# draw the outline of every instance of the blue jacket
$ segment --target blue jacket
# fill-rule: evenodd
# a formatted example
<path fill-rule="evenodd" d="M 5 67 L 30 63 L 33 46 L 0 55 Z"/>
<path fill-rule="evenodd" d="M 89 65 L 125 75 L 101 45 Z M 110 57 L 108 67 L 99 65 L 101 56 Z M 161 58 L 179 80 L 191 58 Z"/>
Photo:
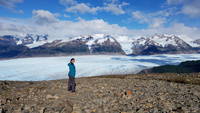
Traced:
<path fill-rule="evenodd" d="M 75 65 L 72 63 L 68 63 L 69 71 L 68 76 L 73 77 L 75 77 L 76 72 Z"/>

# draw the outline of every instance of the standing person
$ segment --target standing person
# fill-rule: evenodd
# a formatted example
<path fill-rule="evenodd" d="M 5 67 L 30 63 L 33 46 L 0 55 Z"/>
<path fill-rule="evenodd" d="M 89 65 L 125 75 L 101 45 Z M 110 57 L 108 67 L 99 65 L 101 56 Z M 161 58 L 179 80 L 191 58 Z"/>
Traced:
<path fill-rule="evenodd" d="M 68 77 L 69 77 L 68 84 L 68 91 L 75 92 L 76 85 L 75 81 L 75 77 L 76 71 L 74 63 L 75 63 L 75 59 L 73 57 L 70 61 L 70 63 L 68 63 L 69 70 Z"/>

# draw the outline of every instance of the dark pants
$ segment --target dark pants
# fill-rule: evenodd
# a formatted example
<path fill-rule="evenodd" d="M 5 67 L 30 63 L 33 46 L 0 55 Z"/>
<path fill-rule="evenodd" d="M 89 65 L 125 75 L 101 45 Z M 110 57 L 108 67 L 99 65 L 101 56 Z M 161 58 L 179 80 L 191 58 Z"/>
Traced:
<path fill-rule="evenodd" d="M 69 75 L 68 86 L 68 91 L 76 92 L 75 91 L 76 86 L 75 79 L 74 77 L 70 77 Z"/>

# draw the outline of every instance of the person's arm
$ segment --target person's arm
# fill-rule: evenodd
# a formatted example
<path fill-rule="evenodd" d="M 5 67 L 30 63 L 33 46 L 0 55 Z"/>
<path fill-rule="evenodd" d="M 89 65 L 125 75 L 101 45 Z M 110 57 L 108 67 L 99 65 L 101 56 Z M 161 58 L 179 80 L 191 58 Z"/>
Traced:
<path fill-rule="evenodd" d="M 70 70 L 70 63 L 68 63 L 68 67 Z"/>

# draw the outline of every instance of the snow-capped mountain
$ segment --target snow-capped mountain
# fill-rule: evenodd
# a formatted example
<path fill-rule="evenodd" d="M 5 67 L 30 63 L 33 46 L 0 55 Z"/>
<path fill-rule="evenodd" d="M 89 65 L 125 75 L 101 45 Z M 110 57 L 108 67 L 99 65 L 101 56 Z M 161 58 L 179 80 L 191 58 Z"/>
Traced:
<path fill-rule="evenodd" d="M 11 42 L 16 44 L 17 45 L 24 45 L 28 46 L 35 43 L 42 42 L 47 42 L 48 38 L 48 35 L 37 35 L 31 34 L 27 34 L 25 35 L 5 35 L 1 37 L 2 41 L 3 39 L 5 40 L 9 40 Z"/>
<path fill-rule="evenodd" d="M 97 34 L 85 36 L 81 36 L 72 38 L 68 38 L 63 40 L 48 40 L 48 35 L 32 35 L 28 34 L 23 37 L 10 35 L 8 36 L 2 36 L 0 42 L 0 43 L 6 40 L 10 43 L 11 41 L 13 46 L 11 46 L 7 43 L 6 47 L 9 49 L 5 50 L 1 44 L 0 47 L 2 51 L 2 54 L 0 51 L 0 56 L 6 56 L 4 55 L 15 56 L 40 56 L 59 55 L 80 54 L 125 54 L 121 47 L 120 43 L 113 37 L 110 35 L 101 34 Z M 14 53 L 16 54 L 12 55 L 13 51 L 15 51 Z M 16 47 L 17 47 L 19 48 L 17 50 Z"/>
<path fill-rule="evenodd" d="M 17 44 L 20 45 L 21 44 L 31 48 L 41 45 L 47 42 L 48 38 L 48 35 L 40 35 L 28 34 L 24 36 L 16 36 L 17 38 L 16 37 L 17 41 Z"/>
<path fill-rule="evenodd" d="M 200 39 L 196 39 L 198 40 L 195 40 L 192 42 L 200 46 Z"/>
<path fill-rule="evenodd" d="M 193 52 L 193 47 L 179 37 L 175 35 L 168 35 L 164 34 L 158 35 L 160 34 L 156 34 L 150 37 L 142 37 L 135 40 L 134 40 L 132 44 L 133 44 L 132 48 L 133 52 L 132 54 L 137 54 L 135 55 L 142 54 L 154 54 L 171 53 L 188 53 Z"/>
<path fill-rule="evenodd" d="M 96 34 L 92 35 L 86 36 L 77 37 L 74 39 L 70 41 L 79 40 L 87 45 L 89 49 L 90 53 L 106 52 L 120 53 L 124 53 L 124 52 L 121 47 L 120 43 L 112 36 L 111 35 L 100 34 Z"/>
<path fill-rule="evenodd" d="M 127 36 L 115 36 L 117 41 L 119 42 L 123 50 L 126 54 L 132 54 L 132 46 L 133 38 L 131 38 Z"/>
<path fill-rule="evenodd" d="M 149 37 L 131 38 L 127 36 L 114 36 L 103 34 L 97 34 L 81 36 L 57 40 L 49 40 L 47 35 L 40 35 L 29 34 L 25 35 L 10 35 L 0 36 L 0 57 L 4 57 L 29 56 L 47 56 L 79 54 L 125 54 L 130 55 L 128 54 L 138 55 L 161 54 L 174 53 L 172 54 L 185 53 L 200 53 L 200 39 L 195 41 L 191 40 L 187 40 L 179 36 L 174 35 L 158 34 L 153 35 Z"/>
<path fill-rule="evenodd" d="M 81 36 L 72 38 L 69 40 L 57 40 L 49 42 L 37 47 L 32 48 L 35 52 L 35 50 L 42 51 L 46 50 L 47 51 L 53 51 L 56 53 L 60 53 L 58 52 L 64 53 L 62 52 L 69 54 L 90 54 L 98 54 L 102 53 L 111 54 L 124 54 L 124 52 L 121 48 L 121 46 L 114 37 L 113 37 L 109 35 L 99 34 L 94 34 L 96 35 Z"/>
<path fill-rule="evenodd" d="M 179 35 L 181 36 L 177 36 L 179 37 L 185 41 L 187 43 L 194 48 L 196 48 L 200 47 L 200 43 L 198 43 L 198 39 L 196 40 L 197 39 L 193 39 L 184 35 Z M 200 40 L 200 39 L 199 38 L 199 40 Z M 196 42 L 197 42 L 197 43 L 196 44 Z"/>

